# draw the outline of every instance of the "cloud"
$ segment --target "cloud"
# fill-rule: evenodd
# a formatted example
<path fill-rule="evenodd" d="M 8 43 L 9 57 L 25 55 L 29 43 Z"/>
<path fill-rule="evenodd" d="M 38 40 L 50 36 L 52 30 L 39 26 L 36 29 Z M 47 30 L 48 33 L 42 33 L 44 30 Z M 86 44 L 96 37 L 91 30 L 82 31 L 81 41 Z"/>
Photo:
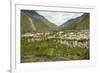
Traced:
<path fill-rule="evenodd" d="M 45 11 L 35 11 L 38 13 L 43 16 L 51 22 L 59 26 L 60 25 L 69 20 L 70 19 L 78 17 L 82 15 L 83 13 L 69 12 L 59 12 Z"/>

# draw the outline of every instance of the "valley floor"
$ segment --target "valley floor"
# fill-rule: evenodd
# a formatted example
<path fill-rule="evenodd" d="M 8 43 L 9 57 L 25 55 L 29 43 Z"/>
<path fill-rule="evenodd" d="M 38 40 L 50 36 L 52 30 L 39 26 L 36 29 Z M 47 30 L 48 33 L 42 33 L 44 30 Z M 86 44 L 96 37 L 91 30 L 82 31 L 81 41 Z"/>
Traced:
<path fill-rule="evenodd" d="M 72 32 L 61 32 L 63 31 L 58 32 L 54 32 L 40 33 L 33 33 L 35 34 L 28 33 L 21 36 L 21 63 L 32 62 L 41 62 L 56 61 L 62 61 L 77 60 L 89 60 L 89 55 L 90 57 L 89 50 L 89 32 L 86 30 L 82 31 Z"/>

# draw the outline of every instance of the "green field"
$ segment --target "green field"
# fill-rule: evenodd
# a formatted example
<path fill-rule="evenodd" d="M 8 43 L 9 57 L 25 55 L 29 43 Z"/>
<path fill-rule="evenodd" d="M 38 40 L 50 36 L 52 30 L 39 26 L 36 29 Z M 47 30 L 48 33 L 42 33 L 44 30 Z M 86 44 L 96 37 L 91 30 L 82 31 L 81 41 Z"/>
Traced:
<path fill-rule="evenodd" d="M 51 39 L 39 41 L 31 42 L 27 42 L 27 38 L 21 38 L 21 61 L 22 63 L 29 62 L 39 62 L 54 61 L 62 61 L 77 60 L 84 60 L 89 59 L 89 48 L 83 48 L 77 47 L 71 48 L 67 46 L 64 44 L 57 43 L 57 42 L 53 40 L 55 39 Z"/>

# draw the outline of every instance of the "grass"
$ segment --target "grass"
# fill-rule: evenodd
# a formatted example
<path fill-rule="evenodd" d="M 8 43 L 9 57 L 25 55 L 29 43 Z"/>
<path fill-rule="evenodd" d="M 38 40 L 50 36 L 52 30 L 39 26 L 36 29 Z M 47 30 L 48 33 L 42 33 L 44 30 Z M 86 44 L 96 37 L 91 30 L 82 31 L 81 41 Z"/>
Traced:
<path fill-rule="evenodd" d="M 80 60 L 89 59 L 89 49 L 85 48 L 75 47 L 76 48 L 71 48 L 63 44 L 57 43 L 53 39 L 49 40 L 45 40 L 36 42 L 32 42 L 28 43 L 26 38 L 22 38 L 21 41 L 21 59 L 22 61 L 20 62 L 42 62 L 51 61 L 66 60 Z M 30 57 L 26 58 L 25 57 L 29 56 Z M 30 60 L 27 59 L 32 59 Z M 28 61 L 25 61 L 26 60 Z"/>

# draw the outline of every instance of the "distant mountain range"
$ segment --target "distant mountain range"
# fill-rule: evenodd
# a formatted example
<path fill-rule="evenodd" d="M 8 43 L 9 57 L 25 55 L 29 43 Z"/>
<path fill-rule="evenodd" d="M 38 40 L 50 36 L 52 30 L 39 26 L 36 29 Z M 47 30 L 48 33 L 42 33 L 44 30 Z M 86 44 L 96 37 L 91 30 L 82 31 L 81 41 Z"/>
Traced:
<path fill-rule="evenodd" d="M 32 10 L 21 10 L 21 33 L 26 33 L 30 32 L 28 33 L 32 32 L 30 33 L 35 32 L 44 32 L 53 31 L 68 30 L 78 30 L 85 29 L 89 29 L 89 13 L 85 13 L 81 16 L 74 19 L 71 19 L 66 22 L 60 26 L 58 26 L 48 20 L 43 16 L 37 13 L 36 11 Z"/>

